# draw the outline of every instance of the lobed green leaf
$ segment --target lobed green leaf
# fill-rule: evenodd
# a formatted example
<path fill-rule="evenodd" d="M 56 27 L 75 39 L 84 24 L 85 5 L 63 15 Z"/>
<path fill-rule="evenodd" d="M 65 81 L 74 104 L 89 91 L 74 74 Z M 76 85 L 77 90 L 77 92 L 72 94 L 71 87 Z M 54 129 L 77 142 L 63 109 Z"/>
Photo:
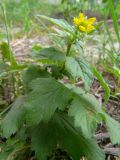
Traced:
<path fill-rule="evenodd" d="M 93 138 L 89 139 L 86 139 L 81 132 L 82 131 L 78 128 L 75 128 L 73 122 L 73 120 L 65 114 L 63 113 L 58 113 L 58 111 L 48 123 L 40 123 L 34 130 L 34 127 L 31 135 L 32 137 L 32 147 L 34 151 L 35 149 L 36 156 L 38 159 L 39 160 L 43 160 L 47 159 L 47 156 L 51 154 L 55 147 L 58 146 L 63 149 L 67 151 L 71 157 L 75 160 L 77 160 L 81 158 L 83 156 L 87 157 L 88 160 L 104 160 L 105 158 L 103 153 L 96 143 L 94 139 Z"/>
<path fill-rule="evenodd" d="M 30 83 L 30 86 L 32 90 L 28 95 L 26 101 L 24 105 L 26 112 L 26 120 L 28 123 L 29 124 L 37 124 L 41 121 L 48 121 L 52 116 L 56 110 L 58 108 L 62 110 L 64 110 L 68 104 L 68 102 L 71 98 L 72 94 L 65 86 L 58 82 L 53 78 L 49 77 L 51 78 L 38 78 L 34 80 Z"/>
<path fill-rule="evenodd" d="M 16 133 L 16 131 L 20 128 L 23 123 L 23 117 L 22 117 L 24 112 L 23 105 L 23 104 L 25 100 L 25 96 L 22 96 L 18 97 L 14 103 L 13 102 L 12 107 L 5 117 L 3 118 L 1 126 L 3 132 L 3 136 L 7 138 L 11 136 L 12 134 Z"/>

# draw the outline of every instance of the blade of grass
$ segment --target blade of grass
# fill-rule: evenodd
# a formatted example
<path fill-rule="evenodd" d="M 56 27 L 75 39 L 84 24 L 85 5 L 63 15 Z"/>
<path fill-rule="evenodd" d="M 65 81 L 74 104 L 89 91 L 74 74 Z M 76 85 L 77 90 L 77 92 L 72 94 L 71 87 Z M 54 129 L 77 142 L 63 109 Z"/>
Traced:
<path fill-rule="evenodd" d="M 111 33 L 107 24 L 105 22 L 105 27 L 107 34 L 109 38 L 109 43 L 112 50 L 115 51 L 114 43 Z"/>
<path fill-rule="evenodd" d="M 17 65 L 17 62 L 12 52 L 12 50 L 10 44 L 9 30 L 8 24 L 7 20 L 6 11 L 4 4 L 0 2 L 0 6 L 2 10 L 3 14 L 5 27 L 7 36 L 7 40 L 8 46 L 10 57 L 10 61 L 12 65 Z"/>
<path fill-rule="evenodd" d="M 105 105 L 108 101 L 110 96 L 110 89 L 107 83 L 104 79 L 101 73 L 93 66 L 92 69 L 94 76 L 97 78 L 104 90 L 104 103 Z"/>
<path fill-rule="evenodd" d="M 113 0 L 109 0 L 109 6 L 111 17 L 113 21 L 114 29 L 118 40 L 120 43 L 120 39 L 119 28 L 117 16 L 115 12 L 114 4 Z"/>

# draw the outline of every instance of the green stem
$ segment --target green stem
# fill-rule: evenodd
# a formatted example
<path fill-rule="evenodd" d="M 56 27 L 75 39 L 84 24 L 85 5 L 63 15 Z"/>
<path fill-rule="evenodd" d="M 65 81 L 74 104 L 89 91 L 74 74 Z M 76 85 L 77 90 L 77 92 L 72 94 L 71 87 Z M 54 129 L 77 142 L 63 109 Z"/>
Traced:
<path fill-rule="evenodd" d="M 75 40 L 73 40 L 69 42 L 67 46 L 66 56 L 69 56 L 70 50 L 74 41 Z M 62 73 L 65 67 L 65 63 L 64 63 L 61 69 L 61 73 Z"/>
<path fill-rule="evenodd" d="M 69 45 L 68 43 L 67 49 L 66 56 L 68 56 L 72 45 L 72 43 L 70 43 Z"/>
<path fill-rule="evenodd" d="M 69 56 L 70 50 L 72 46 L 74 41 L 75 41 L 76 37 L 75 37 L 70 41 L 68 42 L 67 49 L 66 56 Z"/>

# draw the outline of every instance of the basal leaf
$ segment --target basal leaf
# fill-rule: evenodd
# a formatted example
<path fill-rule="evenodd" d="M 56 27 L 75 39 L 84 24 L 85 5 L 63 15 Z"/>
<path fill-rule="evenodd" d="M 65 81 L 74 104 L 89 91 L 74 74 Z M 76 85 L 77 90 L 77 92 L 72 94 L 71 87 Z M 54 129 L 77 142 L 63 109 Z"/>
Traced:
<path fill-rule="evenodd" d="M 38 126 L 34 128 L 33 128 L 31 140 L 32 146 L 32 148 L 35 152 L 35 154 L 38 159 L 39 160 L 46 160 L 48 156 L 52 154 L 53 149 L 55 149 L 57 144 L 56 135 L 55 131 L 54 133 L 55 129 L 55 128 L 52 123 L 51 124 L 50 122 L 46 124 L 42 123 Z"/>
<path fill-rule="evenodd" d="M 98 146 L 94 139 L 92 138 L 89 139 L 85 138 L 83 134 L 82 133 L 80 128 L 75 128 L 72 120 L 70 119 L 65 115 L 61 114 L 61 116 L 60 121 L 58 116 L 58 123 L 57 125 L 59 132 L 61 144 L 62 147 L 68 151 L 69 155 L 71 155 L 74 160 L 78 160 L 79 159 L 83 156 L 84 156 L 89 160 L 104 160 L 104 154 Z M 57 120 L 56 121 L 57 123 Z"/>
<path fill-rule="evenodd" d="M 30 86 L 32 90 L 28 95 L 25 103 L 26 115 L 26 119 L 29 124 L 37 124 L 41 121 L 48 121 L 54 113 L 57 108 L 61 109 L 63 110 L 68 104 L 69 99 L 70 101 L 71 96 L 71 92 L 63 85 L 52 78 L 37 78 L 31 82 Z"/>
<path fill-rule="evenodd" d="M 7 138 L 8 137 L 15 133 L 20 127 L 23 122 L 23 116 L 22 118 L 23 112 L 23 104 L 25 100 L 25 98 L 26 97 L 22 96 L 18 98 L 17 98 L 15 102 L 12 104 L 12 108 L 11 109 L 4 118 L 3 117 L 2 124 L 3 136 Z"/>
<path fill-rule="evenodd" d="M 79 98 L 75 98 L 70 107 L 69 111 L 68 115 L 69 113 L 69 116 L 73 116 L 75 121 L 75 126 L 80 127 L 81 127 L 83 134 L 84 135 L 88 138 L 92 137 L 94 132 L 95 132 L 97 124 L 97 113 L 93 110 L 91 111 L 87 109 Z"/>
<path fill-rule="evenodd" d="M 34 129 L 33 127 L 33 131 L 31 135 L 32 137 L 32 147 L 34 151 L 35 149 L 36 156 L 38 159 L 39 160 L 46 160 L 48 155 L 50 155 L 54 149 L 58 146 L 63 149 L 67 151 L 70 156 L 75 160 L 78 160 L 83 156 L 87 157 L 88 160 L 104 160 L 104 155 L 103 153 L 97 145 L 94 139 L 86 139 L 81 132 L 82 131 L 78 128 L 75 128 L 73 123 L 72 119 L 65 114 L 61 113 L 55 113 L 55 114 L 51 120 L 47 123 L 41 123 Z"/>

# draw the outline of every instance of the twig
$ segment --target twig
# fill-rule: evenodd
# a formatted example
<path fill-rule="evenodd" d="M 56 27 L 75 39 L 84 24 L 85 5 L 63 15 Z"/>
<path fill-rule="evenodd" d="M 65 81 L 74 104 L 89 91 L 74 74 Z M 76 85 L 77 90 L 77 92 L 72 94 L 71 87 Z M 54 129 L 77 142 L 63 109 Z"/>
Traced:
<path fill-rule="evenodd" d="M 109 139 L 109 134 L 107 133 L 100 133 L 95 135 L 96 140 L 100 140 Z"/>
<path fill-rule="evenodd" d="M 29 146 L 25 146 L 23 147 L 22 147 L 13 151 L 8 157 L 7 160 L 12 160 L 13 156 L 15 156 L 16 153 L 22 151 L 23 150 L 25 150 L 31 147 Z"/>
<path fill-rule="evenodd" d="M 104 152 L 109 155 L 111 155 L 118 156 L 119 148 L 104 148 Z"/>

